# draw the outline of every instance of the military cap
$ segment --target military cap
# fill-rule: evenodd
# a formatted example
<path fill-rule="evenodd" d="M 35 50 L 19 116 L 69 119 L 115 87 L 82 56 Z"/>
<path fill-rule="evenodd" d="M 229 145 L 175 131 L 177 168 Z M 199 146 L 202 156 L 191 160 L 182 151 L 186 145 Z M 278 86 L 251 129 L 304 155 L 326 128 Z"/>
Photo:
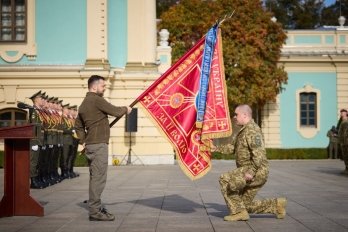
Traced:
<path fill-rule="evenodd" d="M 42 95 L 42 98 L 46 100 L 48 99 L 48 94 L 47 96 L 45 91 Z"/>
<path fill-rule="evenodd" d="M 58 103 L 62 105 L 64 104 L 62 104 L 63 100 L 58 100 Z"/>
<path fill-rule="evenodd" d="M 30 99 L 33 99 L 42 95 L 41 90 L 35 93 L 35 94 L 30 97 Z"/>
<path fill-rule="evenodd" d="M 72 105 L 74 106 L 70 106 L 70 109 L 75 110 L 77 110 L 77 105 Z"/>
<path fill-rule="evenodd" d="M 69 108 L 70 104 L 69 106 L 69 103 L 61 106 L 64 108 Z"/>
<path fill-rule="evenodd" d="M 54 101 L 54 97 L 51 97 L 47 99 L 48 102 L 53 103 Z"/>

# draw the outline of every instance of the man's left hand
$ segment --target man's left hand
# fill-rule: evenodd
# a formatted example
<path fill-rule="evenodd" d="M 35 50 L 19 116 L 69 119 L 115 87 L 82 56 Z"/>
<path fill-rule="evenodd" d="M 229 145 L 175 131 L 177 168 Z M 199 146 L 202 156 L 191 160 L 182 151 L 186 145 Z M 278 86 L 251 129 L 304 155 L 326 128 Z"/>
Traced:
<path fill-rule="evenodd" d="M 249 174 L 250 173 L 245 173 L 245 176 L 244 177 L 246 181 L 251 181 L 253 179 L 253 175 Z"/>

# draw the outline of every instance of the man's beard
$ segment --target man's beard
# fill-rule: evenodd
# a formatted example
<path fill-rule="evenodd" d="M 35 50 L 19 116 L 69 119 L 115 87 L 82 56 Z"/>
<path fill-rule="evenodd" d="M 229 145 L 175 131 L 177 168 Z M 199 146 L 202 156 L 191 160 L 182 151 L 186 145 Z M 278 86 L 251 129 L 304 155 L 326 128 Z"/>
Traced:
<path fill-rule="evenodd" d="M 97 95 L 103 97 L 104 92 L 99 92 L 98 90 Z"/>

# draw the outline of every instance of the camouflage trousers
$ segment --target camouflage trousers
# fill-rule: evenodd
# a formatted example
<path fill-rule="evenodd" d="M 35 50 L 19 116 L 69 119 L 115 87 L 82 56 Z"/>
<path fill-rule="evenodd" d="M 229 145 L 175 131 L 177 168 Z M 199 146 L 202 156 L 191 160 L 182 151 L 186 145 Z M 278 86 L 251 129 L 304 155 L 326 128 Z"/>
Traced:
<path fill-rule="evenodd" d="M 231 215 L 238 213 L 245 209 L 250 213 L 254 214 L 269 213 L 273 214 L 276 213 L 276 205 L 277 203 L 275 198 L 269 199 L 256 200 L 254 199 L 257 193 L 265 183 L 267 179 L 268 171 L 263 177 L 256 175 L 254 181 L 248 182 L 244 179 L 245 172 L 242 167 L 226 173 L 225 173 L 220 176 L 219 182 L 221 187 L 221 191 Z"/>

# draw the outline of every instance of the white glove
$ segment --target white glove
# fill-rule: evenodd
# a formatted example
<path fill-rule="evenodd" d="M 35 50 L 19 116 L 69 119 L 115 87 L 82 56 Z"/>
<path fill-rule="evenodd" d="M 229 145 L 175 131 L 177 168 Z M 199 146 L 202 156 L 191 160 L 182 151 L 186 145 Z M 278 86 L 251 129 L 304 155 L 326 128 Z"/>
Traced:
<path fill-rule="evenodd" d="M 34 145 L 30 148 L 34 151 L 38 151 L 38 145 Z"/>
<path fill-rule="evenodd" d="M 56 145 L 59 147 L 62 145 L 60 144 Z"/>
<path fill-rule="evenodd" d="M 46 146 L 42 146 L 42 150 L 45 150 L 46 148 Z"/>
<path fill-rule="evenodd" d="M 49 145 L 49 148 L 53 148 L 53 145 Z"/>

